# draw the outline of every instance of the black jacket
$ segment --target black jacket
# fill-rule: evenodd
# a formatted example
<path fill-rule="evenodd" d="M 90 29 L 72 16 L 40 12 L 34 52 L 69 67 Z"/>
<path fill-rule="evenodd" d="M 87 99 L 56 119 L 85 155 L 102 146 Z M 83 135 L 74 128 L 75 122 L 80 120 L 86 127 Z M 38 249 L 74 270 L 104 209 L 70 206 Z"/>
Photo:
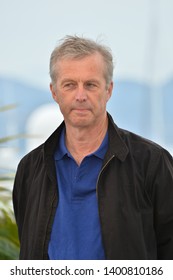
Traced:
<path fill-rule="evenodd" d="M 109 121 L 108 131 L 109 139 L 109 147 L 104 159 L 103 166 L 99 175 L 96 188 L 97 195 L 103 243 L 107 259 L 173 259 L 173 160 L 170 154 L 160 146 L 130 132 L 118 128 L 109 115 Z M 15 180 L 13 195 L 14 210 L 18 227 L 20 243 L 21 242 L 20 259 L 48 259 L 48 246 L 53 222 L 56 209 L 58 205 L 58 192 L 55 167 L 53 156 L 64 122 L 60 127 L 51 135 L 47 141 L 24 157 L 19 164 Z"/>

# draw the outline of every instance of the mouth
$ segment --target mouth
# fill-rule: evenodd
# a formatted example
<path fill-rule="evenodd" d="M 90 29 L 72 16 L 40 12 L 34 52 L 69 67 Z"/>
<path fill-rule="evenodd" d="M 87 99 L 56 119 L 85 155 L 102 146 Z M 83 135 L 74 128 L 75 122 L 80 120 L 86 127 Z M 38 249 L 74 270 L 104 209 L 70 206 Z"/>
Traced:
<path fill-rule="evenodd" d="M 82 108 L 78 107 L 80 108 L 73 108 L 73 110 L 80 111 L 89 111 L 91 109 L 87 108 Z"/>
<path fill-rule="evenodd" d="M 88 113 L 89 110 L 90 112 L 90 109 L 86 108 L 74 108 L 73 111 L 74 111 L 78 114 L 84 114 Z"/>
<path fill-rule="evenodd" d="M 82 108 L 77 108 L 74 110 L 83 111 L 89 110 L 90 109 Z"/>

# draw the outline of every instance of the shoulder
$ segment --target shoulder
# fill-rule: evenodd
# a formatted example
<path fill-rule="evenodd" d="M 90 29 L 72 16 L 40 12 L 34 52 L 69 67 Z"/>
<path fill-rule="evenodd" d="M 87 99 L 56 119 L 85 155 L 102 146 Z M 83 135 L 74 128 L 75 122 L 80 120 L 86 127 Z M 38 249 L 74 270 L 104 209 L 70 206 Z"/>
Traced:
<path fill-rule="evenodd" d="M 19 163 L 20 164 L 24 164 L 29 162 L 30 161 L 34 161 L 36 159 L 40 158 L 41 155 L 43 158 L 44 150 L 44 144 L 41 144 L 41 145 L 37 147 L 28 153 L 24 156 L 22 158 Z"/>
<path fill-rule="evenodd" d="M 172 160 L 172 157 L 168 151 L 163 147 L 157 143 L 150 140 L 146 138 L 132 132 L 118 127 L 115 123 L 110 115 L 108 115 L 109 119 L 109 124 L 110 139 L 112 139 L 111 144 L 111 148 L 116 151 L 120 148 L 121 152 L 125 150 L 126 152 L 124 158 L 125 159 L 127 155 L 130 155 L 135 158 L 139 158 L 139 161 L 141 161 L 153 158 L 154 161 L 156 158 L 165 156 Z"/>
<path fill-rule="evenodd" d="M 51 156 L 52 157 L 54 153 L 57 146 L 58 140 L 59 142 L 59 137 L 64 126 L 64 123 L 62 123 L 48 138 L 45 142 L 28 153 L 23 157 L 19 163 L 19 165 L 23 165 L 31 163 L 34 164 L 41 161 L 46 161 L 49 156 Z"/>
<path fill-rule="evenodd" d="M 150 149 L 154 151 L 159 152 L 163 149 L 165 149 L 162 146 L 155 142 L 139 135 L 127 130 L 120 128 L 118 128 L 121 136 L 128 146 L 131 145 L 130 147 L 135 147 L 135 150 L 138 147 L 142 147 L 148 149 Z"/>
<path fill-rule="evenodd" d="M 134 133 L 123 129 L 119 128 L 119 132 L 122 138 L 126 144 L 129 150 L 130 155 L 131 155 L 136 162 L 140 165 L 142 163 L 149 166 L 150 164 L 152 165 L 152 169 L 155 168 L 161 168 L 161 166 L 166 166 L 171 168 L 173 173 L 173 159 L 171 154 L 163 147 L 157 143 L 150 140 Z"/>
<path fill-rule="evenodd" d="M 30 171 L 35 168 L 35 166 L 39 163 L 37 162 L 42 162 L 44 158 L 44 144 L 43 144 L 31 151 L 23 157 L 20 161 L 18 165 L 17 171 L 19 172 L 20 170 L 20 172 L 25 170 L 29 168 Z"/>

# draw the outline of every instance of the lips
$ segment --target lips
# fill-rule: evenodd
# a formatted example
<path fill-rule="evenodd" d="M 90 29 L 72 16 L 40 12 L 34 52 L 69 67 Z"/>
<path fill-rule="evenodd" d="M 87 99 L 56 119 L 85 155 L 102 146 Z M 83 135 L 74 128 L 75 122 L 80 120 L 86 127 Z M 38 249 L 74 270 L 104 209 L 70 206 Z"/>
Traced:
<path fill-rule="evenodd" d="M 76 108 L 74 109 L 73 110 L 76 115 L 83 116 L 87 114 L 89 114 L 87 113 L 91 110 L 87 108 L 88 109 L 84 108 Z"/>
<path fill-rule="evenodd" d="M 89 111 L 89 109 L 83 109 L 79 108 L 81 109 L 77 108 L 73 110 L 79 112 L 83 113 L 87 111 Z"/>
<path fill-rule="evenodd" d="M 90 109 L 91 108 L 78 107 L 76 108 L 72 108 L 72 110 L 81 111 L 89 111 Z"/>
<path fill-rule="evenodd" d="M 85 108 L 80 109 L 82 108 L 77 108 L 74 110 L 83 111 L 90 110 Z"/>

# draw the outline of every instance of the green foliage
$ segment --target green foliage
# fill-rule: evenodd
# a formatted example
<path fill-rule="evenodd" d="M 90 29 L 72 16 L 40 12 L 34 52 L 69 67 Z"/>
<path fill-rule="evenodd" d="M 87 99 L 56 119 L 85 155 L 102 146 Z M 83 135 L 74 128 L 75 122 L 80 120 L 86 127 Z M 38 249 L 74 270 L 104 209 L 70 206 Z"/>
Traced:
<path fill-rule="evenodd" d="M 17 229 L 11 205 L 11 192 L 8 188 L 2 187 L 0 187 L 0 259 L 6 260 L 9 259 L 13 260 L 14 259 L 18 259 L 19 253 L 19 243 Z"/>
<path fill-rule="evenodd" d="M 14 174 L 12 174 L 8 172 L 7 174 L 3 174 L 0 169 L 0 260 L 14 260 L 19 258 L 19 243 L 17 229 L 12 209 L 12 195 L 11 190 L 7 187 L 3 186 L 7 183 L 12 182 L 14 178 Z M 12 140 L 17 137 L 11 136 L 13 137 L 6 137 L 0 138 L 0 144 L 5 143 L 8 141 Z M 0 107 L 0 112 L 2 112 L 16 107 L 12 104 L 7 106 Z"/>
<path fill-rule="evenodd" d="M 16 104 L 11 104 L 9 105 L 8 105 L 0 107 L 0 112 L 2 112 L 16 108 Z"/>
<path fill-rule="evenodd" d="M 19 255 L 19 244 L 17 232 L 16 224 L 12 216 L 12 212 L 10 213 L 4 210 L 1 210 L 0 217 L 0 259 L 3 260 L 13 260 L 18 259 Z"/>

